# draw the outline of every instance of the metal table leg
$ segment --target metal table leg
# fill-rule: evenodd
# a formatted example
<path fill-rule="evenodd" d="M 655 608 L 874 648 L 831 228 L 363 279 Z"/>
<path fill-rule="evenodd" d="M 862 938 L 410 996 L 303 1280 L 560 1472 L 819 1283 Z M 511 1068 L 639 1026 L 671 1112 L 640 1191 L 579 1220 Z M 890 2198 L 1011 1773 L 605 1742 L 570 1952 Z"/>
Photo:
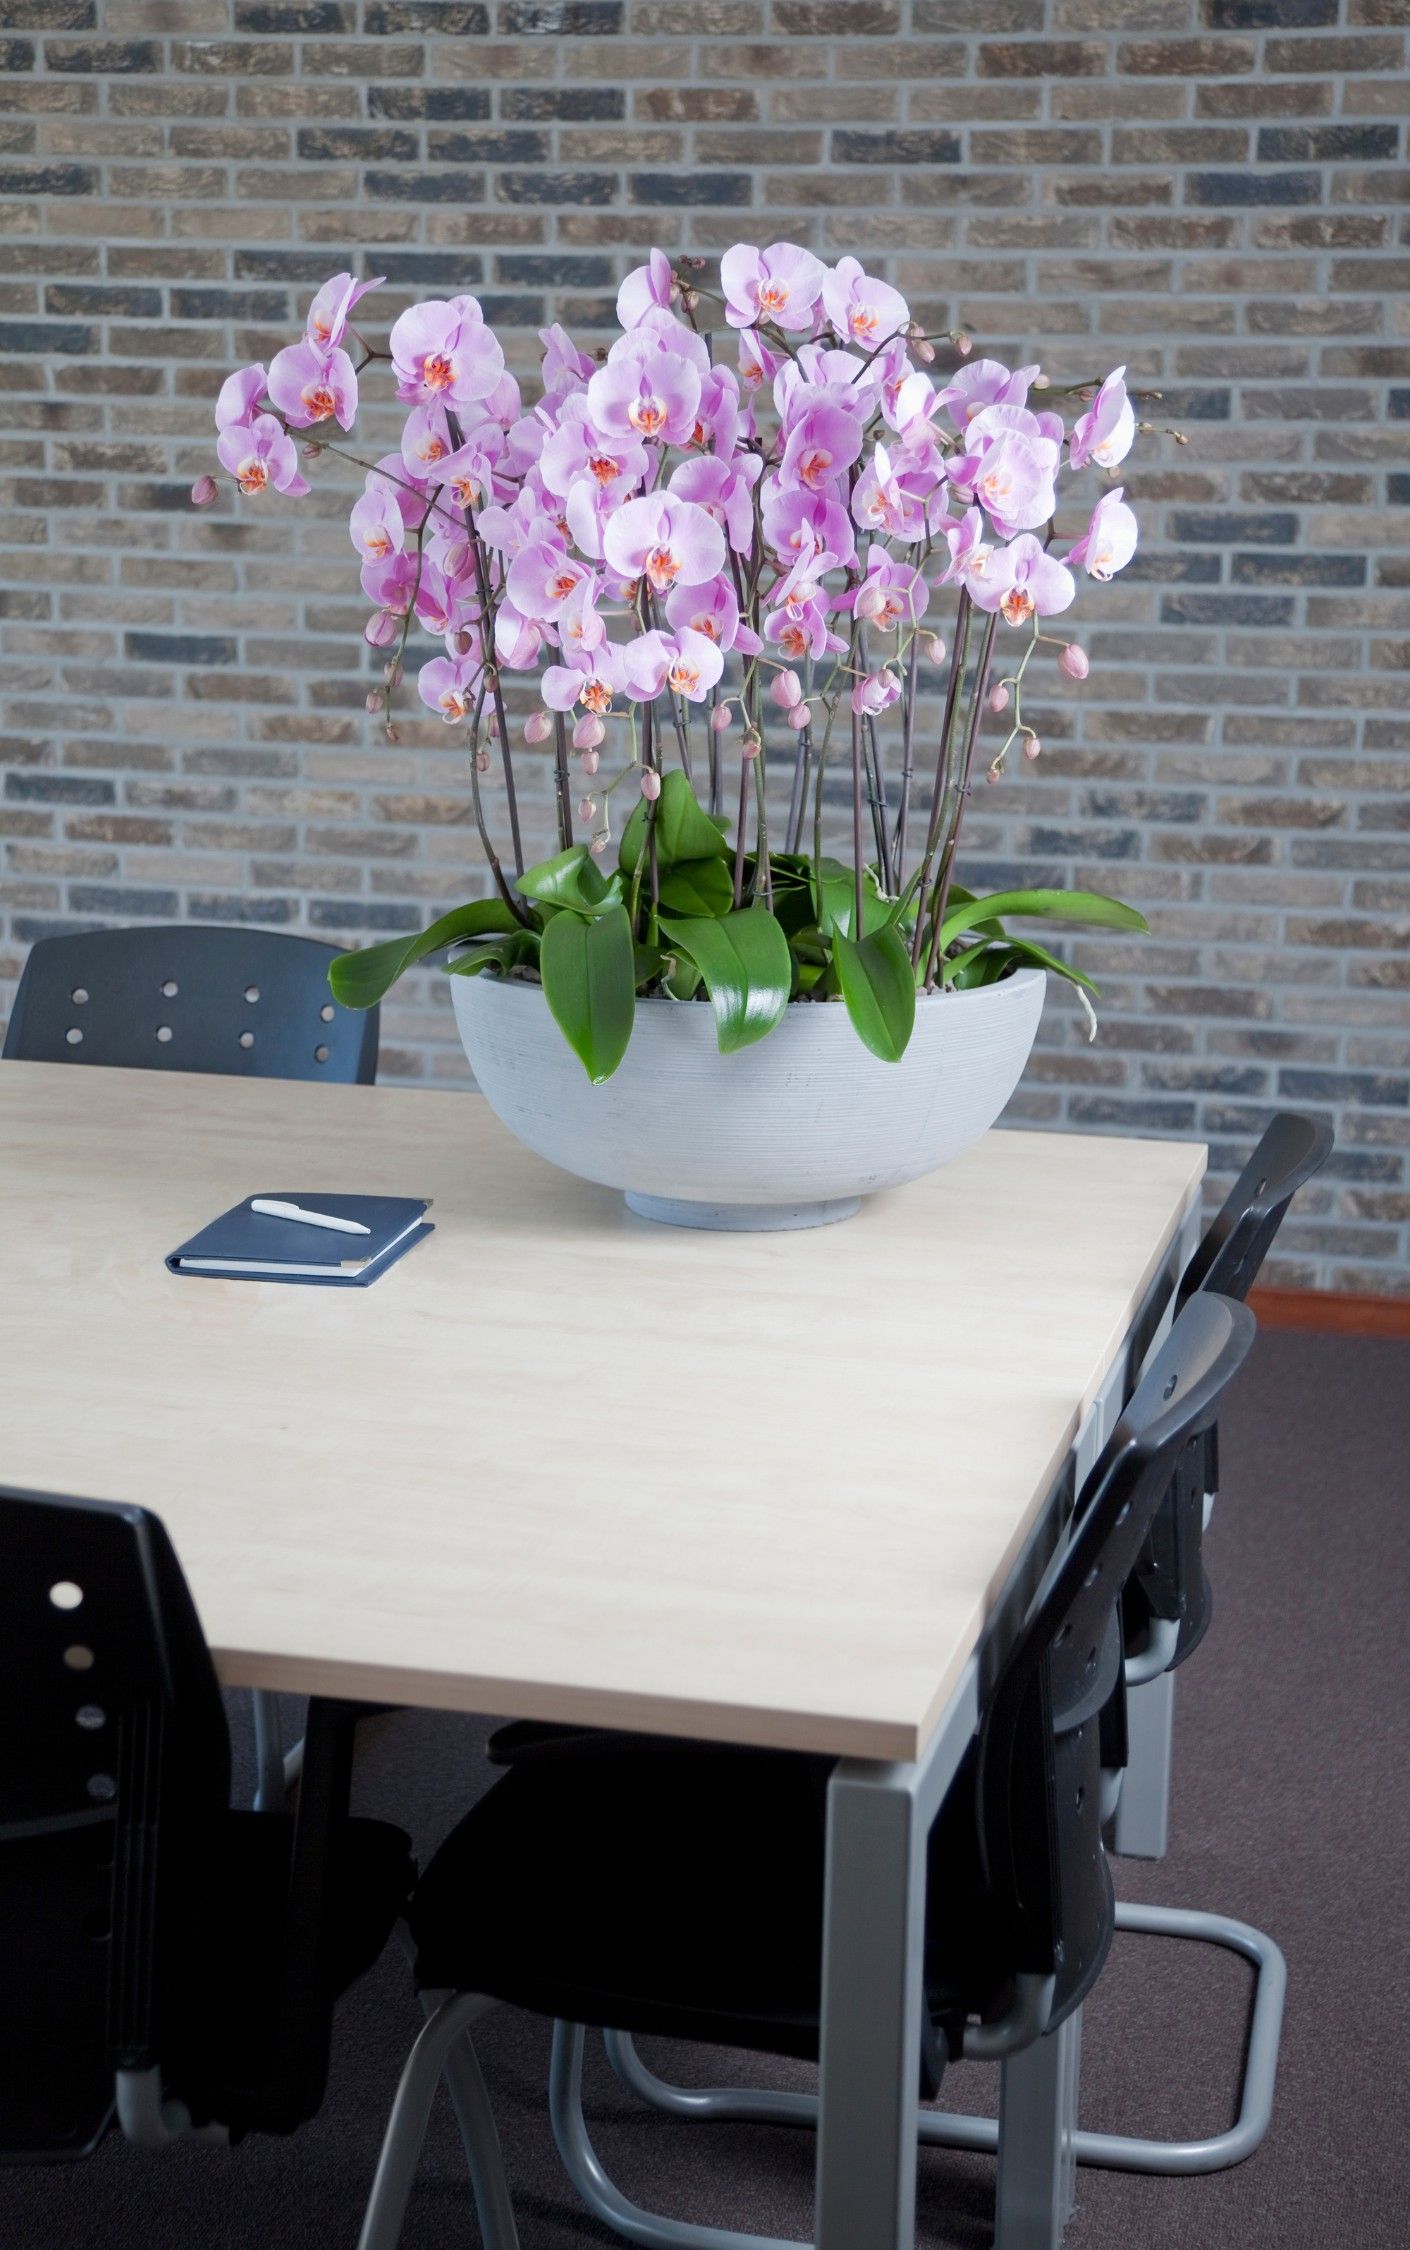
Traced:
<path fill-rule="evenodd" d="M 1114 1848 L 1119 1855 L 1163 1859 L 1167 1850 L 1175 1684 L 1175 1675 L 1168 1671 L 1152 1681 L 1128 1691 L 1127 1714 L 1129 1761 L 1124 1775 L 1114 1823 Z"/>
<path fill-rule="evenodd" d="M 1001 2078 L 995 2250 L 1056 2250 L 1075 2203 L 1075 2134 L 1079 2080 L 1081 2010 L 1077 2011 L 1054 2032 L 1004 2062 Z"/>

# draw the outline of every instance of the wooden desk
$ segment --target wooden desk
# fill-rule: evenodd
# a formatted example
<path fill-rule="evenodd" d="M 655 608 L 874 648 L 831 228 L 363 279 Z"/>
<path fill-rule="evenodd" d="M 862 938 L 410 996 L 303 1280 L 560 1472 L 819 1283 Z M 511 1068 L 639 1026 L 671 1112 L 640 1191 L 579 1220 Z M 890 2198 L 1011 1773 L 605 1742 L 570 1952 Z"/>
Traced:
<path fill-rule="evenodd" d="M 481 1101 L 392 1088 L 340 1088 L 12 1063 L 0 1071 L 0 1476 L 17 1485 L 147 1503 L 168 1523 L 226 1682 L 395 1702 L 620 1724 L 883 1758 L 914 1759 L 924 1747 L 1062 1459 L 1200 1180 L 1204 1151 L 1191 1144 L 995 1133 L 959 1164 L 821 1231 L 751 1236 L 672 1230 L 630 1217 L 618 1196 L 560 1175 L 513 1143 Z M 228 1204 L 259 1190 L 428 1193 L 437 1232 L 367 1292 L 172 1277 L 162 1256 Z"/>
<path fill-rule="evenodd" d="M 15 1485 L 146 1503 L 166 1519 L 227 1682 L 377 1700 L 629 1726 L 831 1752 L 816 2238 L 819 2250 L 911 2250 L 926 1831 L 978 1718 L 978 1646 L 1083 1427 L 1150 1289 L 1193 1210 L 1206 1152 L 1188 1144 L 994 1133 L 959 1163 L 830 1229 L 748 1237 L 660 1229 L 517 1147 L 480 1101 L 392 1088 L 339 1088 L 13 1063 L 0 1066 L 0 1478 Z M 258 1191 L 316 1196 L 319 1189 L 429 1194 L 437 1232 L 370 1290 L 347 1292 L 171 1277 L 162 1256 L 227 1205 Z M 1041 2041 L 1026 2115 L 1043 2125 L 999 2219 L 1002 2250 L 1052 2250 L 1064 2216 L 1059 2103 L 1074 2074 Z"/>

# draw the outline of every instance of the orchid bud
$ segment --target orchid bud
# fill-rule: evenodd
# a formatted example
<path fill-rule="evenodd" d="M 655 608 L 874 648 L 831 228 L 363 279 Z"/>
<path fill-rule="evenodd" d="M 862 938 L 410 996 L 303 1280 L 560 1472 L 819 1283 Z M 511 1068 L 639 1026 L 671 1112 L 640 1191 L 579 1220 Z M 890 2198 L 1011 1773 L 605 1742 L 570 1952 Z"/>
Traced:
<path fill-rule="evenodd" d="M 576 722 L 572 732 L 572 745 L 577 750 L 595 750 L 605 738 L 605 727 L 600 717 L 592 713 L 585 713 Z"/>
<path fill-rule="evenodd" d="M 394 688 L 400 685 L 403 677 L 403 668 L 399 661 L 395 660 L 384 666 L 384 678 L 386 685 L 390 688 Z"/>
<path fill-rule="evenodd" d="M 727 732 L 733 721 L 733 711 L 729 701 L 722 701 L 711 711 L 709 724 L 712 731 L 718 734 Z"/>
<path fill-rule="evenodd" d="M 1032 388 L 1036 390 L 1044 390 L 1050 387 L 1050 377 L 1040 370 L 1032 379 Z"/>
<path fill-rule="evenodd" d="M 1010 700 L 1008 688 L 1002 684 L 998 684 L 990 692 L 988 699 L 988 707 L 995 715 L 1007 710 Z"/>
<path fill-rule="evenodd" d="M 385 729 L 385 737 L 388 743 L 395 746 L 399 743 L 400 739 L 399 729 L 389 723 Z"/>
<path fill-rule="evenodd" d="M 1024 756 L 1030 760 L 1035 760 L 1040 756 L 1042 747 L 1040 740 L 1035 733 L 1026 738 L 1024 745 Z"/>
<path fill-rule="evenodd" d="M 585 823 L 595 818 L 596 808 L 595 800 L 589 796 L 584 796 L 579 802 L 577 808 L 577 815 L 580 821 Z"/>
<path fill-rule="evenodd" d="M 1000 768 L 996 763 L 988 769 L 985 777 L 988 784 L 997 784 L 1000 779 Z"/>
<path fill-rule="evenodd" d="M 915 344 L 915 357 L 924 364 L 932 364 L 936 356 L 934 346 L 926 338 L 922 338 Z"/>
<path fill-rule="evenodd" d="M 1079 644 L 1066 644 L 1062 649 L 1058 659 L 1059 669 L 1071 679 L 1081 681 L 1089 675 L 1089 661 L 1086 653 Z"/>
<path fill-rule="evenodd" d="M 610 842 L 609 832 L 603 831 L 594 835 L 590 842 L 589 847 L 590 854 L 595 857 L 601 857 Z"/>
<path fill-rule="evenodd" d="M 481 748 L 476 755 L 476 768 L 479 773 L 484 774 L 489 772 L 491 764 L 489 749 Z"/>
<path fill-rule="evenodd" d="M 938 634 L 929 633 L 922 636 L 922 646 L 929 662 L 939 665 L 946 655 L 946 644 Z"/>
<path fill-rule="evenodd" d="M 796 732 L 800 732 L 810 724 L 810 712 L 807 703 L 801 703 L 789 710 L 786 715 L 788 725 Z"/>
<path fill-rule="evenodd" d="M 459 541 L 447 548 L 442 559 L 442 565 L 445 576 L 451 578 L 460 576 L 469 566 L 472 559 L 472 550 L 468 541 Z"/>
<path fill-rule="evenodd" d="M 741 746 L 741 756 L 746 760 L 751 760 L 759 755 L 762 749 L 762 741 L 759 735 L 751 731 L 744 736 Z"/>
<path fill-rule="evenodd" d="M 552 730 L 552 718 L 546 710 L 539 710 L 530 714 L 524 723 L 522 731 L 524 741 L 529 744 L 536 744 L 547 740 Z"/>
<path fill-rule="evenodd" d="M 661 777 L 654 769 L 649 767 L 643 769 L 640 776 L 640 788 L 642 797 L 648 801 L 655 801 L 661 795 Z"/>
<path fill-rule="evenodd" d="M 472 634 L 464 628 L 456 631 L 453 637 L 454 653 L 462 657 L 470 654 L 474 646 L 474 640 Z"/>
<path fill-rule="evenodd" d="M 215 479 L 210 474 L 204 474 L 195 480 L 191 488 L 190 497 L 193 504 L 199 507 L 207 506 L 218 498 L 218 487 Z"/>
<path fill-rule="evenodd" d="M 769 691 L 771 698 L 780 709 L 787 711 L 795 707 L 802 699 L 802 685 L 796 673 L 787 668 L 775 674 L 770 683 Z"/>
<path fill-rule="evenodd" d="M 310 461 L 318 458 L 324 448 L 321 443 L 314 441 L 304 445 L 301 450 L 302 458 Z"/>
<path fill-rule="evenodd" d="M 885 592 L 875 581 L 868 581 L 858 589 L 855 599 L 855 613 L 858 618 L 870 621 L 884 614 L 887 606 Z"/>
<path fill-rule="evenodd" d="M 375 714 L 383 708 L 384 697 L 381 691 L 375 689 L 368 692 L 365 699 L 365 709 L 370 714 Z"/>
<path fill-rule="evenodd" d="M 364 628 L 364 639 L 369 646 L 376 648 L 386 648 L 399 638 L 400 626 L 398 619 L 390 612 L 383 610 L 374 613 L 368 620 Z"/>
<path fill-rule="evenodd" d="M 967 357 L 972 351 L 974 347 L 973 337 L 962 331 L 953 338 L 955 348 L 961 357 Z"/>
<path fill-rule="evenodd" d="M 600 758 L 598 751 L 593 748 L 582 753 L 579 759 L 580 768 L 584 774 L 590 776 L 595 775 L 599 768 Z"/>

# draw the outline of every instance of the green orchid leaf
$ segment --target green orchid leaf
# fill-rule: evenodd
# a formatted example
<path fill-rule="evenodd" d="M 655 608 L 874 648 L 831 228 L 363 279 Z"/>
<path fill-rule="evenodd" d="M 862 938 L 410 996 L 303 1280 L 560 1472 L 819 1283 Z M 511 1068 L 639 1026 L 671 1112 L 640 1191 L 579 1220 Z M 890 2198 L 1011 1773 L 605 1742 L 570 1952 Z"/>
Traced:
<path fill-rule="evenodd" d="M 613 1075 L 625 1055 L 633 1027 L 635 1004 L 635 961 L 630 921 L 625 907 L 615 903 L 590 920 L 571 913 L 553 917 L 543 935 L 540 951 L 540 970 L 546 1001 L 561 1031 L 595 1085 Z"/>
<path fill-rule="evenodd" d="M 733 904 L 733 885 L 729 866 L 722 858 L 685 861 L 663 869 L 660 876 L 659 895 L 661 907 L 675 914 L 693 917 L 719 917 L 731 911 Z"/>
<path fill-rule="evenodd" d="M 714 1007 L 719 1051 L 730 1053 L 767 1036 L 782 1018 L 792 991 L 792 962 L 786 935 L 772 913 L 757 907 L 731 912 L 717 919 L 686 920 L 662 915 L 661 928 L 673 947 L 699 968 Z"/>
<path fill-rule="evenodd" d="M 567 908 L 584 913 L 596 912 L 612 900 L 615 893 L 586 846 L 579 843 L 529 868 L 518 879 L 518 888 L 525 897 L 553 906 Z"/>
<path fill-rule="evenodd" d="M 1081 926 L 1100 927 L 1143 932 L 1149 928 L 1146 918 L 1133 908 L 1104 894 L 1079 890 L 1031 889 L 1001 892 L 982 899 L 970 899 L 947 913 L 940 932 L 942 953 L 960 934 L 1001 916 L 1048 918 Z"/>
<path fill-rule="evenodd" d="M 686 862 L 724 857 L 730 851 L 720 818 L 709 815 L 700 805 L 684 772 L 674 769 L 664 775 L 659 796 L 655 801 L 655 828 L 658 867 L 664 868 Z M 626 875 L 634 874 L 644 849 L 647 830 L 647 804 L 641 799 L 625 825 L 619 849 L 619 865 Z"/>
<path fill-rule="evenodd" d="M 349 1008 L 362 1010 L 376 1005 L 398 978 L 429 954 L 462 939 L 518 929 L 514 913 L 499 899 L 476 900 L 451 911 L 414 936 L 396 938 L 358 951 L 342 954 L 329 965 L 329 984 L 335 998 Z"/>
<path fill-rule="evenodd" d="M 817 920 L 824 933 L 852 936 L 855 913 L 855 872 L 838 860 L 825 856 L 813 874 L 811 890 Z M 899 901 L 882 897 L 873 869 L 867 867 L 863 874 L 863 934 L 885 927 L 895 916 Z"/>
<path fill-rule="evenodd" d="M 995 982 L 1012 967 L 1030 966 L 1049 970 L 1082 988 L 1094 997 L 1100 997 L 1099 988 L 1089 976 L 1035 941 L 1009 936 L 1000 945 L 984 944 L 973 947 L 955 963 L 946 964 L 947 980 L 963 990 L 975 984 Z M 976 956 L 983 975 L 973 971 L 962 978 L 954 973 L 961 964 L 968 964 Z M 997 958 L 1001 965 L 990 969 L 987 964 Z"/>
<path fill-rule="evenodd" d="M 476 942 L 458 958 L 447 963 L 447 973 L 458 976 L 477 975 L 487 970 L 506 971 L 527 964 L 537 964 L 540 950 L 539 933 L 516 929 L 504 936 Z"/>
<path fill-rule="evenodd" d="M 896 1063 L 904 1053 L 913 1031 L 916 1007 L 915 975 L 907 946 L 897 930 L 888 926 L 865 934 L 858 942 L 835 930 L 832 941 L 833 957 L 844 1001 L 853 1024 L 864 1044 L 880 1059 Z"/>

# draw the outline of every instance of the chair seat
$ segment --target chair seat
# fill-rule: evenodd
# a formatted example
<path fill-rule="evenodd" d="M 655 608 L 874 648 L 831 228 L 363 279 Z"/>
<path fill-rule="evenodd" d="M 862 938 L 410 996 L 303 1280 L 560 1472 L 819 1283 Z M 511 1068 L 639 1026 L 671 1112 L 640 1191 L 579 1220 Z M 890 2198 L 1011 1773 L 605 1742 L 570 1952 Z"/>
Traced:
<path fill-rule="evenodd" d="M 4 2161 L 38 2161 L 86 2156 L 109 2127 L 115 2098 L 109 2044 L 108 1934 L 111 1910 L 113 1821 L 103 1816 L 45 1833 L 0 1839 L 0 1927 L 5 1933 L 5 2006 L 0 2011 L 0 2147 Z M 241 2130 L 258 2115 L 258 2089 L 271 2068 L 275 2047 L 294 1824 L 285 1817 L 232 1811 L 223 1834 L 205 1933 L 205 1970 L 192 1981 L 184 2039 L 162 2061 L 167 2088 L 199 2113 Z M 376 1960 L 405 1904 L 414 1877 L 408 1837 L 380 1821 L 351 1820 L 343 1827 L 330 1860 L 327 1894 L 330 1971 L 335 1993 L 342 1993 Z"/>
<path fill-rule="evenodd" d="M 410 1915 L 422 1988 L 480 1991 L 551 2017 L 638 2033 L 657 2033 L 815 2060 L 818 2052 L 827 1787 L 832 1761 L 798 1755 L 606 1734 L 545 1736 L 528 1729 L 500 1738 L 510 1769 L 452 1832 L 424 1872 Z M 1002 1956 L 980 1864 L 971 1769 L 958 1777 L 930 1844 L 931 1915 L 925 1968 L 932 2021 L 954 2032 L 967 2013 L 988 2013 L 1004 1995 Z"/>

